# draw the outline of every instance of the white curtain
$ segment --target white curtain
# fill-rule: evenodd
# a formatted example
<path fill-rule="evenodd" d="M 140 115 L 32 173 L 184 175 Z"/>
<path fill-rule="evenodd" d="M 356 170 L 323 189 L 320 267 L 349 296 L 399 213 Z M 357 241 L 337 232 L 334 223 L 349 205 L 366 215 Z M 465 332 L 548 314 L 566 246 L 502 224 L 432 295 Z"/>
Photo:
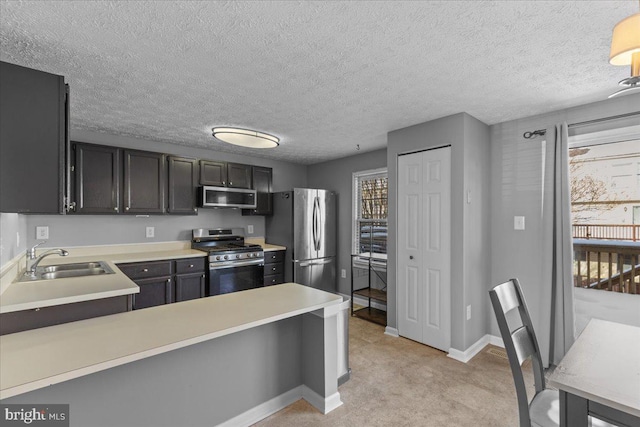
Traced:
<path fill-rule="evenodd" d="M 572 270 L 573 258 L 569 173 L 568 128 L 566 122 L 547 129 L 545 149 L 543 205 L 542 215 L 543 223 L 543 276 L 546 280 L 541 284 L 542 290 L 543 317 L 542 322 L 544 330 L 548 327 L 549 332 L 542 330 L 537 339 L 547 341 L 540 343 L 544 365 L 558 364 L 573 343 L 575 338 L 573 291 L 573 275 Z"/>

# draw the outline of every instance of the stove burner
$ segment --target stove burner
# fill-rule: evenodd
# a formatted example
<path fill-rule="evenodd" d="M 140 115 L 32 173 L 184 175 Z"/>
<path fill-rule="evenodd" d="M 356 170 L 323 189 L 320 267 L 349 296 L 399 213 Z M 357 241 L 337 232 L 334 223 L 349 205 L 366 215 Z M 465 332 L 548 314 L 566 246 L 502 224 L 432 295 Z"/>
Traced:
<path fill-rule="evenodd" d="M 193 229 L 192 248 L 200 250 L 209 253 L 209 263 L 223 262 L 227 263 L 236 261 L 239 262 L 245 262 L 248 260 L 260 260 L 264 259 L 264 253 L 261 246 L 256 244 L 245 244 L 241 229 L 214 229 L 210 230 L 204 229 Z"/>

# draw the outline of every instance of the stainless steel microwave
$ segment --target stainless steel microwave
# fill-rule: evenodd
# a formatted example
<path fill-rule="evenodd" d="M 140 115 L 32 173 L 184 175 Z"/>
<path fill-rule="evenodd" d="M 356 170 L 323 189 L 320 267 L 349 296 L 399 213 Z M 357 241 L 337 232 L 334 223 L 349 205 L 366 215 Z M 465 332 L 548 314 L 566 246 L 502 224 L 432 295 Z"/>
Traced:
<path fill-rule="evenodd" d="M 199 194 L 199 207 L 205 207 L 228 208 L 243 208 L 256 209 L 256 190 L 208 186 L 201 186 Z"/>

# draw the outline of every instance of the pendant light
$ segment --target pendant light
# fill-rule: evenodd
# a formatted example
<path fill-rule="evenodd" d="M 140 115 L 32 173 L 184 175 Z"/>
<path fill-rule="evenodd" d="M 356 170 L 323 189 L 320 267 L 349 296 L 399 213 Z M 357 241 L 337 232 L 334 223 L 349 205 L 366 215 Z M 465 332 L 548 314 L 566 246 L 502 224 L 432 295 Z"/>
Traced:
<path fill-rule="evenodd" d="M 609 62 L 613 65 L 631 65 L 631 77 L 623 79 L 619 83 L 620 86 L 626 86 L 626 87 L 610 95 L 609 98 L 616 96 L 640 91 L 640 13 L 637 13 L 622 20 L 614 27 L 613 31 Z"/>
<path fill-rule="evenodd" d="M 226 127 L 214 127 L 212 130 L 212 135 L 220 141 L 235 145 L 252 148 L 276 148 L 279 144 L 279 138 L 265 133 L 240 128 Z"/>

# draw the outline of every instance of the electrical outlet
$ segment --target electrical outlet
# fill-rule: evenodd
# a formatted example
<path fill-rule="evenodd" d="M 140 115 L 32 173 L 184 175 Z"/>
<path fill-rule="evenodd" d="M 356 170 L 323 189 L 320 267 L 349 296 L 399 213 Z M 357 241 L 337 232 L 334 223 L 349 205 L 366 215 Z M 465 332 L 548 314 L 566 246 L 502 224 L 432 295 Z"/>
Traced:
<path fill-rule="evenodd" d="M 248 234 L 253 234 L 254 232 L 254 227 L 253 225 L 249 225 L 248 224 L 247 229 Z"/>
<path fill-rule="evenodd" d="M 525 217 L 523 216 L 514 216 L 514 230 L 525 230 Z"/>
<path fill-rule="evenodd" d="M 155 227 L 146 227 L 146 237 L 149 238 L 153 238 L 155 235 Z"/>
<path fill-rule="evenodd" d="M 20 233 L 18 232 L 16 232 L 16 248 L 19 248 L 20 246 Z"/>
<path fill-rule="evenodd" d="M 49 239 L 49 227 L 47 226 L 37 226 L 36 229 L 36 239 L 39 240 L 44 240 Z"/>
<path fill-rule="evenodd" d="M 341 276 L 342 278 L 346 278 L 346 271 L 345 269 L 341 269 Z"/>
<path fill-rule="evenodd" d="M 470 320 L 471 318 L 471 305 L 468 305 L 467 308 L 466 312 L 466 316 L 467 320 Z"/>

